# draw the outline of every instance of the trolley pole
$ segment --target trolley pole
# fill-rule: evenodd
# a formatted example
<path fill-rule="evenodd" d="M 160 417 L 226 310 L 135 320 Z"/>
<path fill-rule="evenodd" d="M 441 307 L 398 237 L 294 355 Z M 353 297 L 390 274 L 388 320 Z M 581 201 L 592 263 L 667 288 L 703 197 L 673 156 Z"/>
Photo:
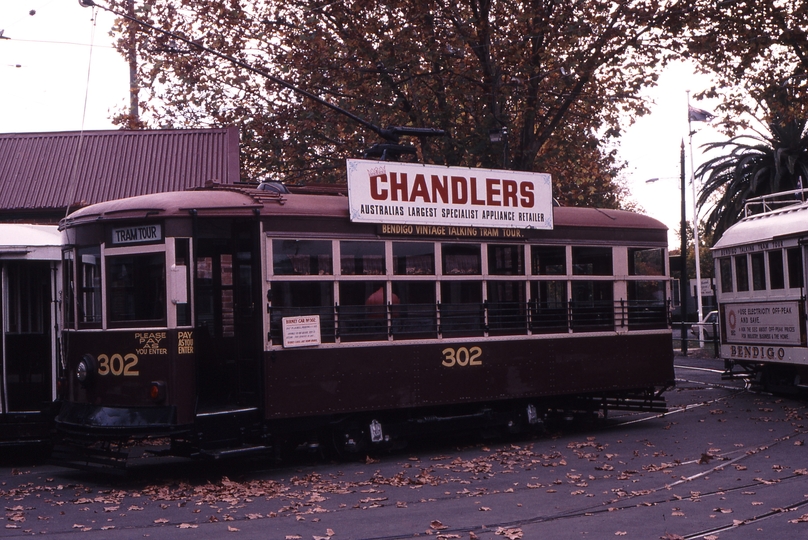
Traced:
<path fill-rule="evenodd" d="M 684 141 L 682 138 L 680 153 L 680 170 L 681 192 L 680 253 L 681 258 L 680 279 L 680 297 L 681 319 L 681 348 L 682 354 L 686 356 L 688 351 L 687 344 L 686 320 L 687 310 L 687 295 L 688 291 L 686 261 L 687 239 L 686 204 L 685 157 L 685 148 Z"/>

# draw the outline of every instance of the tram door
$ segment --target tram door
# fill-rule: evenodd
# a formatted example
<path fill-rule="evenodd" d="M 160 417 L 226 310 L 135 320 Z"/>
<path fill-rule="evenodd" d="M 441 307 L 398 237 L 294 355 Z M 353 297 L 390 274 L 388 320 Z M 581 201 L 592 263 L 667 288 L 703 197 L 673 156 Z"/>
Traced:
<path fill-rule="evenodd" d="M 41 412 L 53 401 L 53 354 L 51 274 L 51 263 L 42 261 L 5 261 L 2 267 L 3 284 L 2 293 L 2 339 L 0 345 L 2 352 L 2 370 L 0 374 L 2 381 L 2 405 L 0 409 L 4 413 Z"/>
<path fill-rule="evenodd" d="M 255 220 L 211 220 L 200 219 L 197 223 L 195 251 L 196 255 L 195 309 L 196 317 L 198 413 L 246 409 L 257 407 L 260 402 L 260 356 L 262 351 L 260 302 L 255 299 L 260 292 L 260 253 L 258 249 L 258 226 Z"/>

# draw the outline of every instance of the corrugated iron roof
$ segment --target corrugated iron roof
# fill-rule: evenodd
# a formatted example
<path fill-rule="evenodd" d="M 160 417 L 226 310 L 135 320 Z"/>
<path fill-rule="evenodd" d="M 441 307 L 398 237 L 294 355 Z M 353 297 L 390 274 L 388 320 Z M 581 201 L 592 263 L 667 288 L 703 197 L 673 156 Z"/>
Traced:
<path fill-rule="evenodd" d="M 205 186 L 208 181 L 230 184 L 239 182 L 239 141 L 237 127 L 217 129 L 67 132 L 0 134 L 0 211 L 65 209 L 119 198 Z"/>

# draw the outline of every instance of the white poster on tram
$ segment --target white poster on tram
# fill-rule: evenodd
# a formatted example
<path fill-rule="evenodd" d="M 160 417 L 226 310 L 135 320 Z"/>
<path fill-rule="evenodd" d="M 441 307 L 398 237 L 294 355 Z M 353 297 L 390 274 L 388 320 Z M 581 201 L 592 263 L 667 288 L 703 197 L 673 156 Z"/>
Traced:
<path fill-rule="evenodd" d="M 801 344 L 800 311 L 798 302 L 781 301 L 783 302 L 749 303 L 728 304 L 724 309 L 726 319 L 727 343 L 755 344 L 796 345 Z"/>
<path fill-rule="evenodd" d="M 551 175 L 544 173 L 483 169 L 350 159 L 347 162 L 347 171 L 350 217 L 353 222 L 396 224 L 443 226 L 462 226 L 531 229 L 553 229 Z"/>

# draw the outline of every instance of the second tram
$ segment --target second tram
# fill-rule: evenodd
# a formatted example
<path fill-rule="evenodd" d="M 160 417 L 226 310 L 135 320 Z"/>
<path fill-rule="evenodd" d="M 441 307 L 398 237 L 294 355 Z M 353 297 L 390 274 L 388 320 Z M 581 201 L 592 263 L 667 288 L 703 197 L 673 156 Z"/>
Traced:
<path fill-rule="evenodd" d="M 803 202 L 803 191 L 792 191 L 752 199 L 747 202 L 746 217 L 726 231 L 713 248 L 717 281 L 716 293 L 719 307 L 721 356 L 726 361 L 727 377 L 738 376 L 749 377 L 764 388 L 773 391 L 790 391 L 808 388 L 808 343 L 806 339 L 806 279 L 804 271 L 808 238 L 808 203 Z"/>
<path fill-rule="evenodd" d="M 149 195 L 97 204 L 78 210 L 61 222 L 64 236 L 66 393 L 56 421 L 61 435 L 90 462 L 92 452 L 126 448 L 126 441 L 139 438 L 169 438 L 173 454 L 216 457 L 237 452 L 267 451 L 280 445 L 334 445 L 340 452 L 363 451 L 374 445 L 390 445 L 414 433 L 444 432 L 448 426 L 499 426 L 513 430 L 535 426 L 550 414 L 605 411 L 610 409 L 665 410 L 663 393 L 674 381 L 666 227 L 657 220 L 626 211 L 555 207 L 553 230 L 507 230 L 479 227 L 397 227 L 351 222 L 345 196 L 279 193 L 249 188 L 215 188 Z"/>

